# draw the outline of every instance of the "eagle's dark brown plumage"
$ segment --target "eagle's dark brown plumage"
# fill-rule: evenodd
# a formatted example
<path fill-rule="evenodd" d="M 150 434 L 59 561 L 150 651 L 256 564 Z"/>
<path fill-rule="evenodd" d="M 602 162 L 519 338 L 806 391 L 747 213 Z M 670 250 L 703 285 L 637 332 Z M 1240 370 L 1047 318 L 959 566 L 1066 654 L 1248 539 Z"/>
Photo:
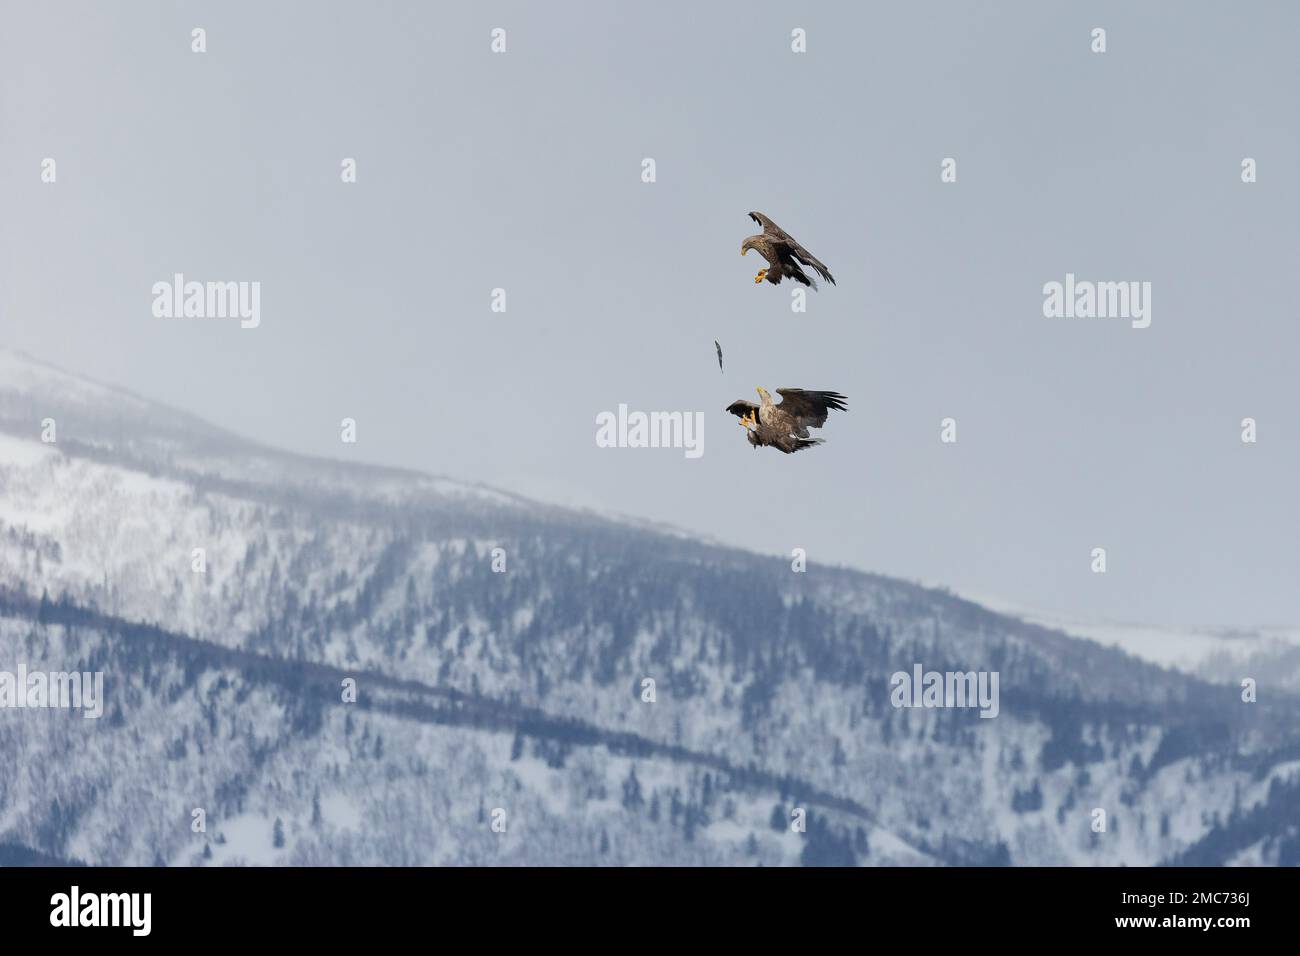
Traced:
<path fill-rule="evenodd" d="M 776 285 L 787 275 L 806 286 L 817 288 L 816 281 L 804 272 L 800 264 L 812 267 L 824 279 L 834 285 L 835 280 L 825 265 L 813 256 L 767 216 L 758 212 L 750 212 L 749 216 L 763 227 L 763 233 L 745 238 L 741 248 L 742 257 L 751 248 L 759 252 L 768 263 L 768 268 L 761 270 L 754 279 L 756 283 L 766 280 Z"/>
<path fill-rule="evenodd" d="M 782 396 L 782 403 L 775 404 L 766 390 L 759 386 L 760 406 L 743 399 L 732 403 L 725 410 L 741 419 L 741 425 L 746 428 L 748 440 L 753 447 L 772 446 L 788 454 L 822 443 L 822 438 L 809 438 L 808 429 L 823 427 L 831 409 L 847 411 L 846 397 L 834 391 L 811 391 L 795 388 L 778 388 L 777 393 Z"/>

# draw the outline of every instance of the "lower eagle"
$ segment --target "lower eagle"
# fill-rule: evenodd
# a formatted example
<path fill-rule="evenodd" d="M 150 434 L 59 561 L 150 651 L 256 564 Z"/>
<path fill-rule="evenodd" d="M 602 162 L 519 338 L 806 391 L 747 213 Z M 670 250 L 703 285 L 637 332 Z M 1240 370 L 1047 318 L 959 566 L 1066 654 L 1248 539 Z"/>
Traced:
<path fill-rule="evenodd" d="M 762 387 L 757 387 L 761 406 L 745 400 L 737 400 L 725 409 L 740 418 L 740 424 L 747 429 L 747 439 L 753 447 L 772 446 L 788 454 L 820 444 L 824 439 L 809 437 L 808 428 L 820 428 L 825 424 L 830 409 L 847 411 L 845 396 L 833 391 L 813 391 L 796 388 L 778 388 L 777 393 L 783 398 L 779 404 L 773 402 L 770 393 Z"/>

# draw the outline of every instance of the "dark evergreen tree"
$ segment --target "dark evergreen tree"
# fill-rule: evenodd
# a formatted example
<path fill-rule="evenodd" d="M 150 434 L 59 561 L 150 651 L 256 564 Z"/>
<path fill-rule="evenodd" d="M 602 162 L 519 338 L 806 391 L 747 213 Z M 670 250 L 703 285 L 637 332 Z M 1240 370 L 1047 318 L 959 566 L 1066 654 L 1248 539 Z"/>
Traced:
<path fill-rule="evenodd" d="M 625 809 L 631 812 L 637 812 L 644 804 L 641 787 L 635 771 L 635 766 L 631 766 L 628 777 L 623 783 L 622 787 L 623 791 L 622 804 Z"/>

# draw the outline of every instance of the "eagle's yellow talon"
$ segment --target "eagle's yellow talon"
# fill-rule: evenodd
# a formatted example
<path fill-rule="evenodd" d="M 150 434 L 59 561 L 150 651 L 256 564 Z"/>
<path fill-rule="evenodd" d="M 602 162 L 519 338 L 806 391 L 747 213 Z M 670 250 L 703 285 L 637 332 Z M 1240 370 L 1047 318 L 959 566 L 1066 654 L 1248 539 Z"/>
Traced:
<path fill-rule="evenodd" d="M 759 271 L 754 280 L 755 283 L 761 283 L 766 277 L 768 270 L 764 269 Z"/>

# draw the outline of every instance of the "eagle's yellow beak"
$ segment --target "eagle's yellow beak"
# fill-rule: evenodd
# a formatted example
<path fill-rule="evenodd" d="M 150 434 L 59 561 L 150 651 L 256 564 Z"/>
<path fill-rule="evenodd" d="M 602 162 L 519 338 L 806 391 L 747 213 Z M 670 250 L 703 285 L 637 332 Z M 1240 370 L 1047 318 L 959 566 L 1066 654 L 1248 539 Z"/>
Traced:
<path fill-rule="evenodd" d="M 749 249 L 742 247 L 742 248 L 740 253 L 743 258 L 747 253 Z"/>

